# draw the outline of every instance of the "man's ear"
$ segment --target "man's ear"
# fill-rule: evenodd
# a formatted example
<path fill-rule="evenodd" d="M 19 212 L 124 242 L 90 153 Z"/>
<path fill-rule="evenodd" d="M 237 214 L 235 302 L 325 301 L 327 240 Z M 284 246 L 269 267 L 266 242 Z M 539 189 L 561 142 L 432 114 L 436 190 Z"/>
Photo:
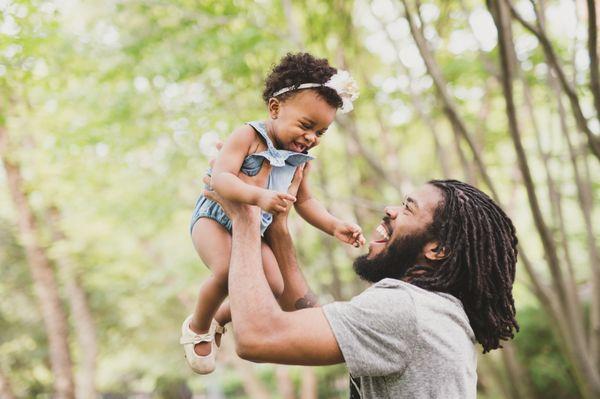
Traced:
<path fill-rule="evenodd" d="M 280 106 L 281 104 L 279 100 L 273 97 L 269 99 L 268 104 L 268 108 L 269 114 L 272 119 L 277 119 L 280 110 Z"/>
<path fill-rule="evenodd" d="M 445 247 L 442 247 L 440 243 L 436 241 L 434 241 L 426 244 L 423 249 L 425 258 L 432 261 L 437 261 L 446 258 L 449 254 Z"/>

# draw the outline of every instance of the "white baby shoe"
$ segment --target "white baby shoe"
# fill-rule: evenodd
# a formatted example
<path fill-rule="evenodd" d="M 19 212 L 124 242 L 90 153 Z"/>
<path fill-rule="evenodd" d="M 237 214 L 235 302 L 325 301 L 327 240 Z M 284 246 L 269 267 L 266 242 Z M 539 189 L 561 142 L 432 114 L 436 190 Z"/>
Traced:
<path fill-rule="evenodd" d="M 224 334 L 227 330 L 222 326 L 220 326 L 214 319 L 212 322 L 208 333 L 202 334 L 197 334 L 190 329 L 190 323 L 193 315 L 189 315 L 182 324 L 182 334 L 179 342 L 184 346 L 185 356 L 188 364 L 195 373 L 202 374 L 208 374 L 215 370 L 216 354 L 219 348 L 215 343 L 214 337 L 215 333 L 220 334 Z M 211 342 L 211 350 L 209 354 L 204 356 L 201 356 L 195 353 L 194 348 L 195 345 L 202 342 Z"/>

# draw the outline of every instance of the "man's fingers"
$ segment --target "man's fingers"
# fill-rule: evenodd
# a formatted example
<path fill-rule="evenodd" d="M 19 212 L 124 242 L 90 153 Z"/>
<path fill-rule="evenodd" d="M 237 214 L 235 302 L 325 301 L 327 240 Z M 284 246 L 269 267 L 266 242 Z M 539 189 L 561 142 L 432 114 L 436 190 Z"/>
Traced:
<path fill-rule="evenodd" d="M 296 188 L 296 190 L 303 178 L 304 172 L 305 169 L 307 164 L 306 163 L 297 167 L 291 183 L 290 188 L 294 187 Z"/>
<path fill-rule="evenodd" d="M 290 185 L 287 190 L 289 194 L 296 195 L 300 184 L 304 176 L 304 170 L 306 169 L 306 165 L 309 163 L 305 163 L 297 167 Z"/>
<path fill-rule="evenodd" d="M 223 142 L 221 141 L 217 141 L 215 144 L 216 149 L 219 151 L 220 151 L 223 146 Z M 214 166 L 214 165 L 216 158 L 211 158 L 209 161 L 209 165 L 212 169 Z"/>
<path fill-rule="evenodd" d="M 288 193 L 279 193 L 278 195 L 280 199 L 284 200 L 285 201 L 295 202 L 296 201 L 296 197 Z"/>
<path fill-rule="evenodd" d="M 286 206 L 278 205 L 276 205 L 275 208 L 275 212 L 278 213 L 282 213 L 286 212 L 287 208 Z"/>
<path fill-rule="evenodd" d="M 303 164 L 303 173 L 304 175 L 308 174 L 311 169 L 312 162 L 310 161 L 309 161 Z"/>

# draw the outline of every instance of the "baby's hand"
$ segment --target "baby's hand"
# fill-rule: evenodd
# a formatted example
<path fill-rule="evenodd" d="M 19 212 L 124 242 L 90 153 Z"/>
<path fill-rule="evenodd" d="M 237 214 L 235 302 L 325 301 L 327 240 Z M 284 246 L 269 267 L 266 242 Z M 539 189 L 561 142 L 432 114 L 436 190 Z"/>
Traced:
<path fill-rule="evenodd" d="M 346 222 L 340 221 L 334 228 L 333 234 L 336 238 L 345 243 L 350 244 L 356 247 L 360 247 L 366 243 L 366 241 L 359 226 L 353 223 Z"/>
<path fill-rule="evenodd" d="M 278 192 L 271 190 L 265 189 L 262 195 L 258 200 L 257 205 L 266 212 L 273 214 L 278 213 L 285 212 L 290 204 L 296 201 L 295 197 L 287 193 Z"/>

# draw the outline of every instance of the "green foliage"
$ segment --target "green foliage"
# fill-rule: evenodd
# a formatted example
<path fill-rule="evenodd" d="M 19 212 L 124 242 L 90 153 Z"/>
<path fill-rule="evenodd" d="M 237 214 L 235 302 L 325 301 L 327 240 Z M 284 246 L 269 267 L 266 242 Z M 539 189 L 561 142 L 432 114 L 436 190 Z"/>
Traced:
<path fill-rule="evenodd" d="M 192 392 L 188 386 L 186 380 L 181 377 L 172 377 L 162 376 L 157 379 L 156 384 L 154 391 L 154 397 L 157 399 L 192 399 Z"/>
<path fill-rule="evenodd" d="M 533 387 L 538 397 L 569 398 L 578 397 L 577 387 L 574 382 L 574 377 L 566 359 L 561 353 L 553 327 L 545 314 L 539 308 L 529 307 L 519 311 L 518 318 L 521 330 L 514 341 L 518 351 L 518 355 L 524 367 L 528 369 L 533 383 Z"/>

